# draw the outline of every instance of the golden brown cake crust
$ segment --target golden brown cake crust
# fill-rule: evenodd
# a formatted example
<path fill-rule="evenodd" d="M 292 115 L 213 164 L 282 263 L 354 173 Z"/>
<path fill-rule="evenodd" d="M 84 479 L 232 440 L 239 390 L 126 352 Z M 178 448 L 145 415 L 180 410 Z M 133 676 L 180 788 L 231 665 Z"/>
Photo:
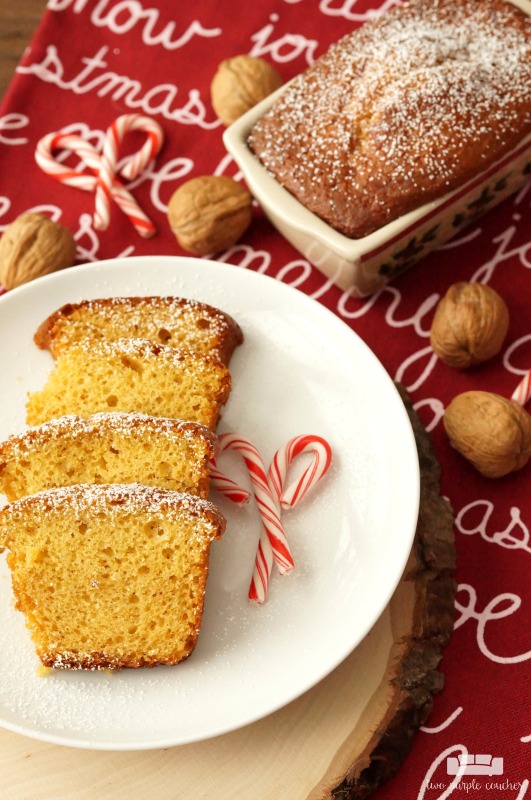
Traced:
<path fill-rule="evenodd" d="M 531 129 L 531 23 L 529 17 L 506 0 L 415 0 L 397 7 L 342 39 L 301 75 L 297 77 L 250 132 L 249 146 L 278 181 L 309 209 L 351 239 L 363 237 L 401 215 L 449 192 L 484 170 L 519 143 Z"/>
<path fill-rule="evenodd" d="M 142 656 L 133 656 L 127 659 L 121 658 L 117 660 L 110 659 L 105 653 L 93 652 L 81 656 L 77 653 L 63 653 L 59 654 L 40 652 L 39 657 L 43 666 L 56 669 L 73 670 L 105 670 L 151 668 L 162 665 L 159 659 Z M 166 660 L 162 663 L 165 667 L 181 663 L 190 656 L 195 646 L 196 640 L 190 643 L 188 651 L 184 654 L 180 654 L 176 661 Z"/>
<path fill-rule="evenodd" d="M 243 341 L 243 333 L 234 319 L 224 312 L 212 306 L 191 299 L 169 296 L 101 298 L 66 304 L 50 315 L 39 327 L 34 336 L 35 343 L 42 349 L 49 349 L 55 358 L 67 344 L 68 325 L 74 320 L 87 325 L 86 336 L 91 339 L 102 338 L 106 321 L 112 323 L 115 317 L 120 338 L 126 336 L 148 338 L 163 344 L 172 344 L 172 330 L 168 330 L 168 322 L 186 336 L 197 333 L 204 344 L 204 350 L 228 364 L 234 351 Z M 139 334 L 137 326 L 150 327 L 150 337 L 145 331 Z M 176 346 L 187 348 L 186 342 Z M 95 317 L 99 321 L 97 326 L 92 321 Z"/>

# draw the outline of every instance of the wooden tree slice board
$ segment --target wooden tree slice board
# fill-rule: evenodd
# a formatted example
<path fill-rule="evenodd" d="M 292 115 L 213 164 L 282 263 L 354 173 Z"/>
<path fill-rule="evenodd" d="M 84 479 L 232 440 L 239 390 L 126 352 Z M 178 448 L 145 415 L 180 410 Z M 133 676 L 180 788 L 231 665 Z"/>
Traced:
<path fill-rule="evenodd" d="M 235 796 L 265 800 L 351 800 L 367 797 L 399 769 L 416 730 L 430 714 L 433 695 L 442 688 L 442 676 L 437 670 L 442 648 L 452 632 L 455 589 L 453 523 L 451 509 L 439 493 L 439 468 L 428 436 L 404 395 L 415 433 L 421 466 L 421 506 L 414 546 L 405 573 L 389 605 L 363 642 L 335 671 L 306 694 L 279 711 L 243 729 L 207 741 L 171 749 L 140 752 L 100 752 L 72 749 L 31 740 L 6 731 L 0 731 L 0 770 L 5 800 L 48 800 L 53 797 L 75 800 L 129 800 L 133 797 L 165 796 L 182 800 L 234 800 Z"/>

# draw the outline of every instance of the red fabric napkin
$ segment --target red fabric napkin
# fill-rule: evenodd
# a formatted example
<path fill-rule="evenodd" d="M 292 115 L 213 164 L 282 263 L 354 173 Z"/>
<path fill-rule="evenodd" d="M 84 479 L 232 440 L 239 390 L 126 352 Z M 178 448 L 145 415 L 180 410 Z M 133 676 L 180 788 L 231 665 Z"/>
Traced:
<path fill-rule="evenodd" d="M 530 464 L 519 473 L 497 481 L 484 479 L 450 447 L 441 422 L 442 411 L 456 394 L 469 389 L 483 389 L 509 396 L 531 363 L 530 305 L 531 301 L 531 190 L 530 185 L 460 233 L 457 238 L 370 299 L 358 300 L 332 286 L 279 235 L 259 212 L 240 244 L 217 258 L 241 268 L 257 270 L 296 286 L 336 313 L 369 344 L 393 378 L 405 386 L 431 435 L 442 467 L 442 490 L 455 508 L 458 592 L 456 630 L 441 662 L 447 681 L 425 730 L 419 733 L 399 774 L 378 793 L 381 799 L 460 797 L 523 799 L 531 794 L 529 786 L 531 756 L 530 681 L 531 645 L 531 529 Z M 194 4 L 155 0 L 143 4 L 113 0 L 52 0 L 0 108 L 0 231 L 27 209 L 45 212 L 75 232 L 80 262 L 141 254 L 182 254 L 167 225 L 165 207 L 172 193 L 186 179 L 205 174 L 237 175 L 237 168 L 227 156 L 209 96 L 210 82 L 220 60 L 243 52 L 262 57 L 274 64 L 286 80 L 299 72 L 334 41 L 399 0 L 267 0 L 242 6 L 235 0 L 198 0 Z M 36 142 L 45 134 L 60 129 L 79 134 L 98 146 L 107 127 L 122 113 L 142 112 L 155 118 L 164 127 L 166 142 L 152 170 L 134 183 L 133 194 L 159 230 L 154 239 L 143 241 L 115 205 L 109 230 L 95 233 L 92 226 L 94 196 L 60 184 L 39 170 L 33 158 Z M 435 305 L 451 283 L 471 280 L 487 282 L 505 298 L 512 316 L 503 353 L 479 368 L 458 373 L 436 359 L 429 348 L 429 331 Z M 456 787 L 447 771 L 447 758 L 465 752 L 503 759 L 502 775 L 465 775 Z M 126 146 L 135 149 L 143 140 L 141 134 L 131 134 Z"/>

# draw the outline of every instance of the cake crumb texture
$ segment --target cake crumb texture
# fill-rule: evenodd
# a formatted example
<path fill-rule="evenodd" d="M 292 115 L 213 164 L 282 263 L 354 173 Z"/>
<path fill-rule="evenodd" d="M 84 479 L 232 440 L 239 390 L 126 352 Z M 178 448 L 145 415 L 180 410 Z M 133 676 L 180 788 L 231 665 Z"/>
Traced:
<path fill-rule="evenodd" d="M 248 144 L 269 172 L 307 208 L 350 238 L 360 238 L 429 201 L 438 198 L 480 173 L 519 143 L 531 129 L 531 18 L 506 0 L 414 0 L 394 8 L 345 37 L 293 81 L 251 131 Z"/>
<path fill-rule="evenodd" d="M 33 426 L 69 414 L 75 414 L 84 417 L 103 411 L 140 412 L 145 414 L 194 421 L 215 430 L 221 409 L 230 395 L 231 379 L 229 370 L 218 358 L 154 343 L 144 339 L 123 338 L 112 341 L 100 340 L 83 340 L 68 347 L 57 360 L 44 388 L 29 395 L 27 403 L 27 424 Z"/>

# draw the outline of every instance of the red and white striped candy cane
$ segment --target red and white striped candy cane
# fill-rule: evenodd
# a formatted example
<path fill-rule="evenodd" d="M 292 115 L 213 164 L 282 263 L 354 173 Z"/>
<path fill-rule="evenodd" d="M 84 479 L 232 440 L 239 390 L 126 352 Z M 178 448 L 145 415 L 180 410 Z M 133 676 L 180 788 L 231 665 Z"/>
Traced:
<path fill-rule="evenodd" d="M 267 537 L 261 536 L 258 545 L 251 582 L 248 592 L 248 600 L 262 605 L 266 600 L 269 581 L 273 565 L 273 551 L 270 543 Z"/>
<path fill-rule="evenodd" d="M 163 131 L 159 124 L 149 118 L 139 114 L 125 114 L 117 118 L 107 130 L 104 141 L 96 190 L 95 207 L 95 229 L 104 230 L 108 227 L 110 220 L 110 201 L 114 199 L 113 192 L 116 182 L 119 147 L 126 133 L 133 130 L 141 130 L 147 134 L 146 141 L 140 150 L 130 158 L 122 168 L 119 173 L 128 179 L 134 179 L 158 153 L 163 143 Z M 151 235 L 156 229 L 146 217 L 141 223 L 137 220 L 139 232 L 145 237 Z"/>
<path fill-rule="evenodd" d="M 315 486 L 329 469 L 332 458 L 331 446 L 321 437 L 313 435 L 302 435 L 293 438 L 285 445 L 277 451 L 274 456 L 268 472 L 268 483 L 276 499 L 278 508 L 291 508 L 304 497 L 311 488 Z M 272 555 L 269 551 L 270 545 L 268 541 L 261 540 L 258 547 L 249 596 L 255 595 L 261 598 L 259 602 L 265 600 L 270 572 Z M 284 486 L 289 466 L 297 456 L 310 452 L 313 456 L 312 461 L 298 480 L 294 481 L 285 489 Z"/>
<path fill-rule="evenodd" d="M 210 467 L 210 485 L 212 489 L 222 496 L 233 502 L 239 506 L 244 506 L 249 502 L 250 494 L 247 490 L 237 484 L 237 483 L 211 464 Z"/>
<path fill-rule="evenodd" d="M 528 370 L 521 380 L 520 382 L 511 396 L 511 400 L 516 402 L 523 406 L 527 404 L 531 397 L 531 370 Z"/>
<path fill-rule="evenodd" d="M 332 458 L 331 448 L 327 441 L 320 436 L 310 435 L 302 435 L 293 438 L 277 451 L 274 456 L 268 472 L 268 483 L 273 493 L 279 508 L 291 508 L 303 498 L 321 479 L 329 469 Z M 263 602 L 267 593 L 268 584 L 271 568 L 272 555 L 269 551 L 270 543 L 261 539 L 258 546 L 249 596 L 261 597 L 257 602 Z M 284 486 L 289 466 L 298 455 L 311 452 L 314 458 L 298 480 L 294 481 L 285 489 Z"/>
<path fill-rule="evenodd" d="M 293 438 L 275 453 L 269 469 L 269 484 L 275 492 L 282 508 L 291 508 L 303 498 L 311 488 L 317 484 L 326 473 L 331 465 L 332 453 L 329 443 L 320 436 L 312 435 L 302 435 Z M 288 469 L 293 460 L 303 453 L 311 453 L 313 457 L 311 463 L 305 470 L 298 480 L 294 481 L 285 488 L 284 487 Z"/>
<path fill-rule="evenodd" d="M 227 433 L 219 435 L 219 455 L 229 449 L 239 453 L 243 458 L 250 475 L 253 491 L 262 522 L 262 531 L 259 542 L 257 557 L 248 596 L 250 600 L 259 603 L 264 602 L 273 562 L 275 562 L 281 574 L 288 574 L 294 569 L 294 561 L 280 519 L 280 509 L 277 501 L 270 488 L 266 470 L 259 452 L 253 444 L 235 433 Z"/>
<path fill-rule="evenodd" d="M 38 141 L 35 153 L 35 160 L 42 170 L 66 185 L 72 186 L 90 192 L 95 191 L 97 180 L 96 176 L 99 172 L 100 166 L 100 155 L 90 143 L 75 135 L 58 132 L 48 134 Z M 86 166 L 93 171 L 96 175 L 88 175 L 65 166 L 57 161 L 53 156 L 53 152 L 59 149 L 67 150 L 76 154 Z"/>
<path fill-rule="evenodd" d="M 130 157 L 120 170 L 120 174 L 129 181 L 137 177 L 158 154 L 164 141 L 164 133 L 162 127 L 154 120 L 146 116 L 138 114 L 128 114 L 120 116 L 107 131 L 107 137 L 112 129 L 119 142 L 128 131 L 139 130 L 146 134 L 146 140 L 140 149 Z"/>
<path fill-rule="evenodd" d="M 108 226 L 110 218 L 110 205 L 111 198 L 126 215 L 143 238 L 148 238 L 156 232 L 152 222 L 141 209 L 131 194 L 116 177 L 112 168 L 112 148 L 106 136 L 104 147 L 108 148 L 106 157 L 100 155 L 90 143 L 75 135 L 57 132 L 48 134 L 38 142 L 35 153 L 35 160 L 42 170 L 64 184 L 90 192 L 96 192 L 95 228 L 104 229 Z M 128 161 L 123 171 L 138 174 L 138 170 L 147 163 L 146 159 L 150 153 L 154 153 L 152 128 L 147 141 L 139 153 Z M 83 173 L 60 164 L 54 157 L 53 152 L 59 149 L 67 150 L 78 156 L 84 165 L 92 171 L 93 175 Z M 123 115 L 143 118 L 139 115 Z M 156 122 L 150 121 L 154 126 L 159 127 Z"/>
<path fill-rule="evenodd" d="M 92 145 L 81 138 L 70 134 L 63 134 L 59 132 L 46 135 L 37 144 L 35 158 L 41 169 L 64 184 L 90 192 L 95 192 L 101 167 L 101 157 Z M 131 221 L 140 235 L 146 238 L 152 235 L 155 229 L 151 221 L 142 211 L 132 196 L 119 181 L 115 178 L 112 185 L 111 197 Z M 68 150 L 77 155 L 80 159 L 95 175 L 90 175 L 78 172 L 57 162 L 53 156 L 53 151 L 58 149 Z"/>
<path fill-rule="evenodd" d="M 281 507 L 290 509 L 303 498 L 321 479 L 326 473 L 331 465 L 332 455 L 331 447 L 324 438 L 314 435 L 302 435 L 293 438 L 275 454 L 267 475 L 260 457 L 255 447 L 235 434 L 225 434 L 220 437 L 221 443 L 220 452 L 231 449 L 238 450 L 240 443 L 244 442 L 246 448 L 251 448 L 258 461 L 261 485 L 265 484 L 272 495 L 272 500 L 279 516 Z M 249 593 L 249 599 L 262 604 L 266 598 L 269 580 L 275 555 L 271 541 L 265 530 L 265 526 L 259 541 Z M 292 482 L 288 487 L 284 488 L 287 472 L 292 461 L 303 453 L 311 453 L 314 458 L 298 480 Z M 211 486 L 232 500 L 231 489 L 224 486 L 224 481 L 228 481 L 236 486 L 235 502 L 239 502 L 237 490 L 244 491 L 218 470 Z"/>

